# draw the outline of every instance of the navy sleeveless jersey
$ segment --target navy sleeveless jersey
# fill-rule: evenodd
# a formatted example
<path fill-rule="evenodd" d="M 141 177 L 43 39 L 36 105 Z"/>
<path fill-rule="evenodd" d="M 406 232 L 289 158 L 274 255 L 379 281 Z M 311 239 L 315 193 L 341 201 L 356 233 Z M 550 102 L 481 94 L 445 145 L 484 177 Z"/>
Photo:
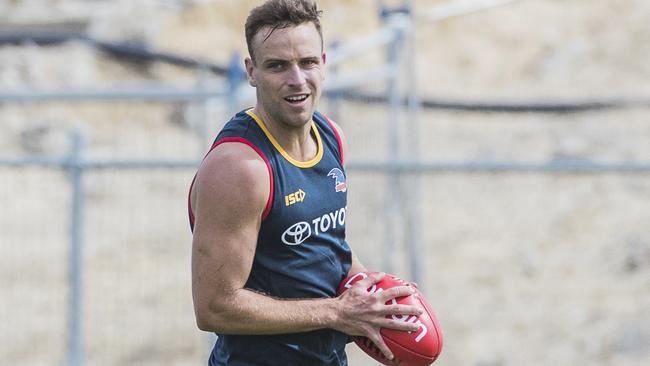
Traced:
<path fill-rule="evenodd" d="M 318 143 L 318 153 L 311 161 L 299 162 L 290 157 L 272 136 L 260 118 L 250 110 L 237 113 L 224 127 L 215 140 L 213 148 L 224 142 L 238 142 L 247 144 L 265 160 L 271 176 L 270 183 L 271 191 L 260 229 L 251 272 L 245 287 L 277 298 L 295 299 L 335 297 L 338 284 L 346 277 L 351 265 L 351 253 L 345 238 L 345 222 L 347 206 L 347 192 L 340 138 L 334 127 L 322 114 L 315 112 L 312 121 L 312 135 Z M 345 350 L 347 336 L 331 328 L 301 333 L 257 336 L 219 335 L 208 365 L 347 365 Z"/>

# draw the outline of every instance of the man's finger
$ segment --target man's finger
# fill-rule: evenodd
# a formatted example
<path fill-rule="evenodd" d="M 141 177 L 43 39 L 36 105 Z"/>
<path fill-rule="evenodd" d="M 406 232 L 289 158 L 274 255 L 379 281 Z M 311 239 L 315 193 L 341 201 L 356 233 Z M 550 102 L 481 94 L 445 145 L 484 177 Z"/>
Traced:
<path fill-rule="evenodd" d="M 414 315 L 418 316 L 423 313 L 423 309 L 420 307 L 412 305 L 398 304 L 393 305 L 388 305 L 383 312 L 384 315 Z"/>
<path fill-rule="evenodd" d="M 419 331 L 420 325 L 409 322 L 406 322 L 402 320 L 389 319 L 385 319 L 381 323 L 382 328 L 392 329 L 400 331 L 411 332 Z"/>
<path fill-rule="evenodd" d="M 380 331 L 376 331 L 367 337 L 374 343 L 384 356 L 390 360 L 394 358 L 392 353 L 384 341 L 379 332 Z"/>
<path fill-rule="evenodd" d="M 397 286 L 378 293 L 378 295 L 382 301 L 386 302 L 392 299 L 406 296 L 414 294 L 417 291 L 413 287 L 409 286 Z"/>
<path fill-rule="evenodd" d="M 377 273 L 373 273 L 368 275 L 364 278 L 358 281 L 353 285 L 355 286 L 360 286 L 366 289 L 370 287 L 384 278 L 385 274 L 384 272 L 379 272 Z"/>

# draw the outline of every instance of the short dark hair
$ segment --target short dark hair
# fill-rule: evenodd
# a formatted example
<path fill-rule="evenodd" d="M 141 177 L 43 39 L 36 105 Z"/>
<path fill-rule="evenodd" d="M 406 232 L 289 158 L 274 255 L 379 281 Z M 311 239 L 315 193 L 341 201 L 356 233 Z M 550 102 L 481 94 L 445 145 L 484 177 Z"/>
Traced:
<path fill-rule="evenodd" d="M 322 44 L 323 39 L 320 21 L 319 18 L 323 12 L 317 8 L 317 4 L 311 0 L 268 0 L 263 4 L 251 10 L 245 24 L 245 33 L 247 45 L 250 57 L 254 60 L 254 56 L 252 48 L 253 39 L 258 32 L 264 27 L 271 27 L 271 30 L 267 36 L 267 38 L 277 29 L 281 29 L 293 26 L 297 26 L 307 22 L 312 22 L 315 26 L 320 36 Z"/>

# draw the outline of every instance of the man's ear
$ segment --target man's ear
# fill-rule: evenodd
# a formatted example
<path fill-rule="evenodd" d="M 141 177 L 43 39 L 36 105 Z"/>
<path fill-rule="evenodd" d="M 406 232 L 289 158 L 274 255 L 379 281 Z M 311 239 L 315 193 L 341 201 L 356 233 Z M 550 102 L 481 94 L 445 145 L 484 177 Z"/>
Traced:
<path fill-rule="evenodd" d="M 325 52 L 323 52 L 321 58 L 322 56 L 322 60 L 323 64 L 326 64 L 327 56 Z"/>
<path fill-rule="evenodd" d="M 249 83 L 252 87 L 257 87 L 257 84 L 254 78 L 253 74 L 254 64 L 253 60 L 249 57 L 248 56 L 245 60 L 245 66 L 247 79 Z"/>

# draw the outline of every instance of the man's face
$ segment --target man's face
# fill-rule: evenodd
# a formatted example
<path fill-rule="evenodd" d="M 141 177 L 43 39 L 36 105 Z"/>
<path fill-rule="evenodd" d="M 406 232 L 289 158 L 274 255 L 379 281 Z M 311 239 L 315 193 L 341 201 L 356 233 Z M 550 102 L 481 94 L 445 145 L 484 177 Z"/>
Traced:
<path fill-rule="evenodd" d="M 304 126 L 311 118 L 321 94 L 321 85 L 324 78 L 324 66 L 326 57 L 322 50 L 322 43 L 320 35 L 313 23 L 309 22 L 297 26 L 277 29 L 265 40 L 270 28 L 266 27 L 261 29 L 253 39 L 252 48 L 256 62 L 246 59 L 246 67 L 249 83 L 257 89 L 257 98 L 266 113 L 274 123 L 288 125 L 292 127 Z"/>

